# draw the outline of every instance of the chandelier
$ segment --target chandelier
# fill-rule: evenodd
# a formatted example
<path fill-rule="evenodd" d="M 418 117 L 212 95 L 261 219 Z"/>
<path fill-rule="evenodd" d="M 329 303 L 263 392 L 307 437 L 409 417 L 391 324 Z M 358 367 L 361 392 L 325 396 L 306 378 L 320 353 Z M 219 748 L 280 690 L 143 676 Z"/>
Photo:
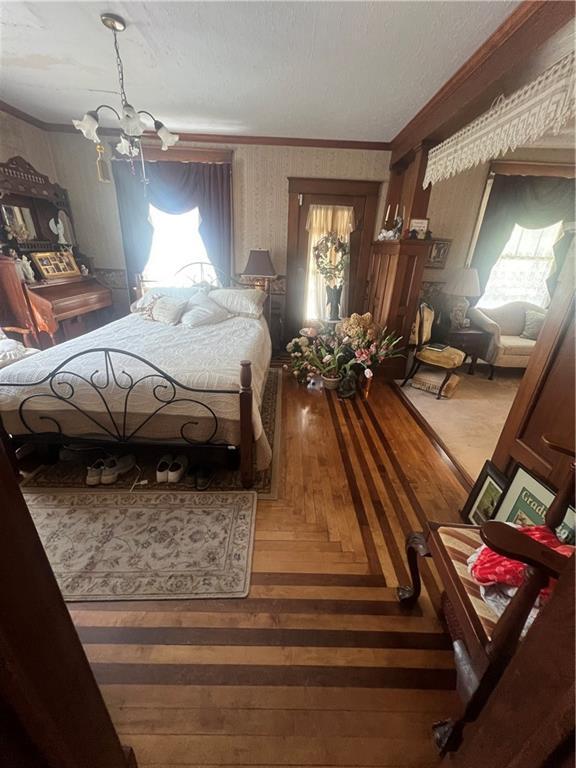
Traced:
<path fill-rule="evenodd" d="M 139 155 L 142 162 L 142 178 L 145 183 L 145 170 L 141 138 L 147 127 L 141 116 L 146 116 L 152 121 L 154 129 L 162 143 L 162 150 L 166 150 L 179 140 L 179 136 L 171 132 L 147 110 L 136 110 L 128 101 L 125 90 L 124 81 L 124 70 L 118 43 L 118 33 L 124 31 L 127 25 L 124 19 L 116 14 L 105 13 L 100 16 L 103 25 L 111 30 L 114 36 L 114 49 L 118 74 L 121 109 L 120 114 L 114 107 L 107 104 L 101 104 L 94 110 L 88 111 L 81 120 L 72 120 L 73 125 L 88 139 L 94 142 L 97 146 L 98 159 L 97 164 L 100 181 L 110 181 L 109 175 L 102 158 L 104 150 L 98 135 L 99 121 L 99 113 L 103 110 L 108 110 L 113 112 L 119 122 L 120 130 L 120 139 L 115 148 L 118 153 L 125 156 L 132 162 Z"/>

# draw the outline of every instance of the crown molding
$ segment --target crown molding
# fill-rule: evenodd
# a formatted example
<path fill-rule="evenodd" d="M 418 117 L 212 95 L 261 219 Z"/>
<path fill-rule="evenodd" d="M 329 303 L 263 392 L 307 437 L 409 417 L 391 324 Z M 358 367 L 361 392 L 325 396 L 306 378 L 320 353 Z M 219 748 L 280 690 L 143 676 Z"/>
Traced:
<path fill-rule="evenodd" d="M 333 139 L 322 139 L 264 136 L 255 136 L 201 133 L 187 133 L 179 132 L 180 142 L 191 142 L 236 145 L 258 145 L 304 147 L 335 149 L 344 149 L 382 151 L 391 151 L 391 142 L 360 141 Z M 44 131 L 77 134 L 77 130 L 70 124 L 52 123 L 43 121 L 5 102 L 0 100 L 0 110 Z M 104 127 L 98 130 L 101 136 L 119 136 L 119 130 Z M 155 136 L 154 132 L 145 132 L 147 136 Z"/>

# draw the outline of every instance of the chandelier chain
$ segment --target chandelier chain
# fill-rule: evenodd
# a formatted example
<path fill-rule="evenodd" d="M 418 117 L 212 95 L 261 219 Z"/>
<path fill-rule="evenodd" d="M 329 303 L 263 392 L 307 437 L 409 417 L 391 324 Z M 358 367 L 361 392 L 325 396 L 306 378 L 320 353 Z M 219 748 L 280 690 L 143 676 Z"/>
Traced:
<path fill-rule="evenodd" d="M 125 90 L 124 83 L 124 76 L 123 63 L 120 54 L 117 32 L 116 30 L 113 30 L 114 38 L 114 47 L 116 56 L 116 60 L 122 105 L 125 106 L 128 102 Z"/>

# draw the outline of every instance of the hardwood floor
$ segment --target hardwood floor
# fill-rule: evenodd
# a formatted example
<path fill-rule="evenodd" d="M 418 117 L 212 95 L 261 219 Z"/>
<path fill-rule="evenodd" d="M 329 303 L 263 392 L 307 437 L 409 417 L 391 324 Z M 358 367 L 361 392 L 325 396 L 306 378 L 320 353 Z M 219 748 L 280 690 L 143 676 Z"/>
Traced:
<path fill-rule="evenodd" d="M 426 519 L 456 521 L 466 493 L 456 473 L 425 436 L 392 388 L 375 381 L 370 401 L 343 402 L 321 390 L 309 391 L 287 379 L 283 405 L 283 468 L 278 501 L 259 501 L 251 592 L 246 599 L 69 604 L 70 610 L 121 739 L 134 747 L 141 768 L 241 766 L 372 766 L 429 768 L 438 762 L 431 737 L 431 723 L 451 713 L 455 703 L 452 651 L 438 616 L 440 589 L 435 572 L 428 566 L 423 573 L 425 589 L 419 606 L 410 612 L 400 609 L 394 588 L 407 579 L 403 553 L 404 534 L 421 528 Z"/>

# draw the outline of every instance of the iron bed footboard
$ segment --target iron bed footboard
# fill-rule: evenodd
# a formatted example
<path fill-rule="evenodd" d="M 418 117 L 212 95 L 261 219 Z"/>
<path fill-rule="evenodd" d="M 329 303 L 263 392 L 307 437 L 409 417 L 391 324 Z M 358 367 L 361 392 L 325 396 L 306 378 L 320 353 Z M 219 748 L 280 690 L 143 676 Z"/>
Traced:
<path fill-rule="evenodd" d="M 240 470 L 244 487 L 250 487 L 254 480 L 253 458 L 254 438 L 252 419 L 252 379 L 251 362 L 246 360 L 240 362 L 240 384 L 238 389 L 204 389 L 185 385 L 151 362 L 133 352 L 107 347 L 101 347 L 81 351 L 69 357 L 42 378 L 33 382 L 0 382 L 0 388 L 25 388 L 34 390 L 21 400 L 18 406 L 18 416 L 26 432 L 10 436 L 3 421 L 0 427 L 0 437 L 14 464 L 13 441 L 42 438 L 53 441 L 78 440 L 88 443 L 179 445 L 194 447 L 229 447 L 213 441 L 218 432 L 218 418 L 212 407 L 201 400 L 202 395 L 239 396 L 240 436 L 240 448 Z M 26 407 L 39 398 L 58 402 L 65 408 L 70 409 L 89 421 L 96 432 L 87 436 L 67 435 L 55 415 Z M 166 408 L 175 404 L 196 413 L 170 414 L 172 420 L 182 419 L 174 438 L 149 439 L 138 436 L 153 420 L 166 415 Z M 139 414 L 141 418 L 134 424 L 134 413 L 130 409 L 132 394 L 146 384 L 155 402 L 150 412 Z M 89 355 L 96 356 L 98 367 L 88 375 L 74 370 L 73 364 Z M 87 392 L 86 388 L 94 394 L 99 407 L 97 412 L 83 408 L 76 401 L 80 391 Z M 122 408 L 112 407 L 108 399 L 113 392 L 116 397 L 122 392 Z M 129 372 L 129 366 L 120 357 L 137 363 L 139 370 L 137 375 Z M 194 428 L 199 426 L 199 412 L 204 422 L 203 434 L 194 436 Z M 48 429 L 39 429 L 40 424 Z"/>

